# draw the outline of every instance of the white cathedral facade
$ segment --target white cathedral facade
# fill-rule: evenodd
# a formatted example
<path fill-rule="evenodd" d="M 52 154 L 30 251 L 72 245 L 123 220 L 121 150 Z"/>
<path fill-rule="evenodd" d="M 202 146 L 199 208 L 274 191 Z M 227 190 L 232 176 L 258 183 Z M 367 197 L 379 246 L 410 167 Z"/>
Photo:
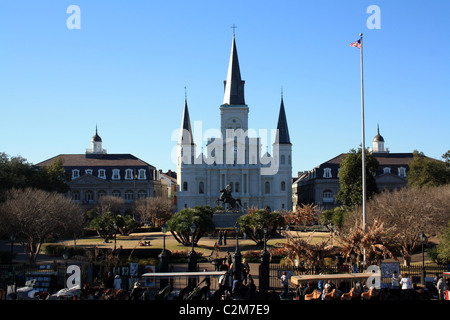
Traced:
<path fill-rule="evenodd" d="M 233 198 L 240 199 L 244 210 L 253 207 L 261 209 L 269 207 L 273 210 L 292 210 L 292 146 L 289 135 L 284 105 L 282 96 L 280 107 L 271 116 L 276 116 L 278 110 L 278 120 L 275 140 L 272 146 L 272 155 L 262 151 L 261 137 L 253 137 L 252 130 L 248 128 L 249 107 L 245 104 L 244 91 L 244 82 L 241 78 L 234 34 L 232 45 L 227 77 L 225 83 L 223 103 L 220 107 L 220 130 L 219 137 L 212 137 L 208 139 L 206 150 L 197 155 L 197 146 L 194 142 L 188 108 L 186 99 L 185 103 L 177 149 L 177 209 L 199 205 L 209 205 L 213 207 L 219 204 L 217 200 L 220 196 L 220 190 L 228 186 L 231 190 Z"/>

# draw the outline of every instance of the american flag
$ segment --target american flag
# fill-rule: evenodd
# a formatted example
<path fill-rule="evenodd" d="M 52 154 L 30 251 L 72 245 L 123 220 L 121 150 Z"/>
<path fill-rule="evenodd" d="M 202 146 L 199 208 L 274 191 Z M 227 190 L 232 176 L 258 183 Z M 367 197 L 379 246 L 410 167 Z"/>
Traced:
<path fill-rule="evenodd" d="M 358 47 L 356 48 L 361 49 L 361 41 L 359 38 L 359 40 L 350 44 L 351 47 Z"/>

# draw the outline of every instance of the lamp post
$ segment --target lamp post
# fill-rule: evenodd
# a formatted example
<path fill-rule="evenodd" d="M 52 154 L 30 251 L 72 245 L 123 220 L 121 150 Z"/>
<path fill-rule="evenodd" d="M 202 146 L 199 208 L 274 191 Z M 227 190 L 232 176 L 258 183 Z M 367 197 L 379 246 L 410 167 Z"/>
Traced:
<path fill-rule="evenodd" d="M 354 267 L 356 260 L 356 254 L 353 248 L 353 246 L 350 253 L 351 264 L 352 266 L 352 270 L 354 273 Z"/>
<path fill-rule="evenodd" d="M 114 232 L 114 255 L 116 251 L 116 242 L 117 226 L 116 221 L 113 222 Z"/>
<path fill-rule="evenodd" d="M 195 233 L 197 229 L 196 223 L 192 223 L 190 227 L 190 229 L 192 236 L 192 247 L 191 251 L 188 256 L 188 271 L 191 272 L 196 272 L 197 270 L 197 255 L 194 250 L 194 243 Z M 193 287 L 197 286 L 196 285 L 196 279 L 192 278 L 189 279 L 189 284 Z"/>
<path fill-rule="evenodd" d="M 14 272 L 13 267 L 14 245 L 15 240 L 16 240 L 14 232 L 13 232 L 10 237 L 11 242 L 11 246 L 10 251 L 11 249 L 10 256 L 10 264 L 11 280 L 11 284 L 14 283 Z"/>
<path fill-rule="evenodd" d="M 240 231 L 240 227 L 239 223 L 236 222 L 235 226 L 236 238 L 236 248 L 235 252 L 233 256 L 233 267 L 234 279 L 240 281 L 241 281 L 241 276 L 242 264 L 241 259 L 242 261 L 242 256 L 239 248 L 238 237 Z"/>
<path fill-rule="evenodd" d="M 424 240 L 425 242 L 427 238 L 423 231 L 419 234 L 420 241 L 421 239 L 422 255 L 422 285 L 425 286 L 425 275 L 426 277 L 425 267 L 424 262 L 425 264 L 424 253 Z"/>
<path fill-rule="evenodd" d="M 266 237 L 268 232 L 268 228 L 265 222 L 264 221 L 262 228 L 263 233 L 264 237 L 264 246 L 263 251 L 261 254 L 260 276 L 260 291 L 264 292 L 268 290 L 269 288 L 269 263 L 270 255 L 267 249 L 266 244 L 267 246 L 267 241 Z"/>
<path fill-rule="evenodd" d="M 159 256 L 159 271 L 162 272 L 168 272 L 169 268 L 168 258 L 168 254 L 165 248 L 165 235 L 167 231 L 167 226 L 165 222 L 161 227 L 161 231 L 163 235 L 163 249 Z M 160 281 L 160 289 L 161 289 L 165 288 L 168 284 L 168 279 L 163 277 Z"/>

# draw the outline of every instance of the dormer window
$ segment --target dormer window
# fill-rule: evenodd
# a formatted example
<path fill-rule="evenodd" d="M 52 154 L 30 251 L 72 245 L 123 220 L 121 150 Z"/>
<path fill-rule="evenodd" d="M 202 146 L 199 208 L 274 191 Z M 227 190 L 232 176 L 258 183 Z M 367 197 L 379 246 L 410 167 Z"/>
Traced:
<path fill-rule="evenodd" d="M 399 173 L 398 171 L 398 176 L 402 177 L 406 177 L 406 168 L 402 167 L 401 167 L 398 169 Z"/>
<path fill-rule="evenodd" d="M 387 167 L 383 168 L 383 174 L 391 173 L 391 168 L 390 167 Z"/>
<path fill-rule="evenodd" d="M 86 169 L 85 171 L 85 175 L 86 174 L 92 175 L 93 171 L 92 169 Z"/>
<path fill-rule="evenodd" d="M 323 177 L 326 178 L 331 178 L 332 176 L 331 172 L 331 168 L 324 168 L 324 172 Z"/>
<path fill-rule="evenodd" d="M 72 172 L 72 179 L 78 178 L 80 176 L 79 171 L 78 169 L 73 169 Z"/>
<path fill-rule="evenodd" d="M 143 180 L 147 179 L 146 178 L 146 170 L 144 169 L 139 169 L 138 174 L 138 179 Z"/>
<path fill-rule="evenodd" d="M 112 180 L 120 180 L 120 170 L 118 169 L 113 169 Z"/>
<path fill-rule="evenodd" d="M 99 169 L 98 172 L 98 177 L 102 179 L 106 179 L 106 173 L 105 169 Z"/>
<path fill-rule="evenodd" d="M 133 170 L 131 169 L 126 169 L 125 174 L 125 178 L 126 180 L 130 180 L 133 179 Z"/>

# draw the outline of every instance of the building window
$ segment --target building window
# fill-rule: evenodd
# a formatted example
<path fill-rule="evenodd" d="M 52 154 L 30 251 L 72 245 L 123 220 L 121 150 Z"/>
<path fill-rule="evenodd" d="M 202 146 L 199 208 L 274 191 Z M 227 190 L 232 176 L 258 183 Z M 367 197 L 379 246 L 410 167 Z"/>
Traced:
<path fill-rule="evenodd" d="M 94 195 L 92 191 L 86 191 L 85 194 L 85 201 L 86 201 L 90 202 L 94 200 Z"/>
<path fill-rule="evenodd" d="M 285 181 L 282 181 L 281 184 L 281 191 L 285 191 L 286 189 L 286 185 Z"/>
<path fill-rule="evenodd" d="M 105 169 L 99 169 L 98 172 L 98 177 L 102 179 L 106 179 L 106 173 Z"/>
<path fill-rule="evenodd" d="M 402 177 L 406 177 L 406 168 L 402 167 L 401 167 L 398 169 L 399 173 L 398 171 L 398 176 Z"/>
<path fill-rule="evenodd" d="M 125 192 L 125 200 L 128 201 L 132 201 L 134 197 L 133 191 L 129 190 Z"/>
<path fill-rule="evenodd" d="M 121 192 L 118 190 L 113 190 L 112 195 L 116 197 L 121 197 Z"/>
<path fill-rule="evenodd" d="M 120 170 L 118 169 L 113 169 L 112 180 L 120 180 Z"/>
<path fill-rule="evenodd" d="M 86 174 L 92 175 L 93 171 L 92 169 L 86 169 L 85 171 L 85 175 Z"/>
<path fill-rule="evenodd" d="M 266 181 L 265 184 L 265 193 L 268 194 L 270 193 L 270 182 Z"/>
<path fill-rule="evenodd" d="M 331 178 L 332 176 L 331 172 L 331 168 L 324 168 L 324 172 L 323 177 L 326 178 Z"/>
<path fill-rule="evenodd" d="M 139 169 L 138 174 L 138 179 L 141 180 L 145 180 L 146 178 L 146 170 L 144 169 Z"/>
<path fill-rule="evenodd" d="M 202 181 L 200 182 L 199 183 L 199 194 L 204 194 L 204 182 Z"/>
<path fill-rule="evenodd" d="M 132 180 L 133 178 L 133 170 L 131 169 L 126 169 L 125 174 L 125 179 L 128 180 Z"/>
<path fill-rule="evenodd" d="M 100 190 L 99 192 L 98 190 L 98 199 L 99 199 L 107 194 L 106 193 L 104 190 Z"/>
<path fill-rule="evenodd" d="M 72 172 L 72 179 L 78 178 L 80 176 L 79 174 L 79 170 L 77 169 L 73 169 Z"/>
<path fill-rule="evenodd" d="M 139 190 L 138 193 L 138 199 L 143 199 L 147 197 L 147 192 L 144 190 Z"/>
<path fill-rule="evenodd" d="M 75 201 L 79 201 L 80 199 L 80 192 L 76 191 L 72 192 L 72 200 Z"/>
<path fill-rule="evenodd" d="M 183 191 L 188 191 L 188 183 L 187 182 L 183 182 Z"/>
<path fill-rule="evenodd" d="M 235 192 L 240 192 L 239 189 L 240 189 L 240 185 L 239 182 L 236 182 L 235 185 Z"/>
<path fill-rule="evenodd" d="M 323 191 L 323 202 L 330 203 L 334 202 L 334 199 L 332 191 L 327 189 Z"/>
<path fill-rule="evenodd" d="M 281 155 L 280 159 L 280 163 L 284 165 L 285 163 L 285 155 Z"/>
<path fill-rule="evenodd" d="M 383 174 L 391 173 L 391 168 L 390 167 L 387 167 L 383 168 Z"/>

